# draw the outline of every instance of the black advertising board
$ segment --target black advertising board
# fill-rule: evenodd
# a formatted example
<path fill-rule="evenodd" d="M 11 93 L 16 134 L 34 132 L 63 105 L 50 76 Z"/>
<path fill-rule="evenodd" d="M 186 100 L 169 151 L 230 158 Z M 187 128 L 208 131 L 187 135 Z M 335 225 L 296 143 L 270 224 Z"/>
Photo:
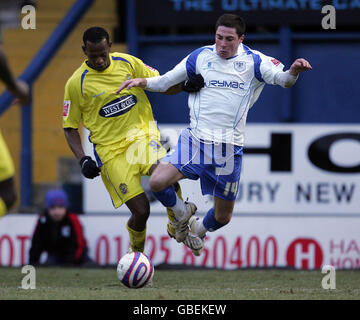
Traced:
<path fill-rule="evenodd" d="M 244 18 L 247 25 L 294 25 L 292 26 L 321 25 L 322 18 L 327 14 L 321 12 L 323 6 L 328 5 L 334 6 L 336 13 L 336 24 L 339 26 L 360 25 L 360 0 L 151 0 L 136 0 L 137 25 L 145 27 L 150 26 L 202 26 L 213 25 L 218 17 L 224 13 L 234 13 L 238 14 Z"/>

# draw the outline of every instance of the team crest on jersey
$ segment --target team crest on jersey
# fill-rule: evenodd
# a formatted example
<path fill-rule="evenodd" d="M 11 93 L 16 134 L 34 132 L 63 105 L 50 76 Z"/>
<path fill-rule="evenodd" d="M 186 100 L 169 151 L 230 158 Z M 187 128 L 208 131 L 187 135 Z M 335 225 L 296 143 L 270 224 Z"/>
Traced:
<path fill-rule="evenodd" d="M 124 194 L 128 193 L 128 188 L 126 184 L 125 183 L 121 183 L 119 187 L 122 194 Z"/>
<path fill-rule="evenodd" d="M 69 100 L 65 100 L 63 106 L 63 117 L 67 117 L 69 113 L 70 109 L 71 101 Z"/>
<path fill-rule="evenodd" d="M 206 70 L 209 69 L 214 69 L 214 63 L 210 61 L 208 62 L 204 65 L 203 65 L 202 69 Z"/>
<path fill-rule="evenodd" d="M 131 110 L 131 108 L 135 106 L 137 102 L 137 97 L 134 95 L 126 95 L 111 101 L 101 108 L 99 112 L 99 115 L 106 118 L 119 116 Z"/>
<path fill-rule="evenodd" d="M 245 70 L 246 64 L 245 62 L 237 61 L 234 62 L 234 67 L 236 71 L 241 72 Z"/>

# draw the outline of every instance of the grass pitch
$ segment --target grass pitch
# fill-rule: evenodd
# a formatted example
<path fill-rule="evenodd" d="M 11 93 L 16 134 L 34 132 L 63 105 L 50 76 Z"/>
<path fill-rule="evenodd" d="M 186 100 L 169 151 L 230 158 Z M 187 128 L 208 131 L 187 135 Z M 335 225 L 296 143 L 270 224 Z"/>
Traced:
<path fill-rule="evenodd" d="M 149 299 L 159 300 L 164 299 L 174 300 L 178 299 L 217 300 L 259 299 L 360 299 L 360 271 L 336 271 L 336 290 L 325 290 L 320 286 L 323 275 L 320 270 L 314 271 L 279 270 L 242 270 L 230 271 L 200 270 L 172 271 L 156 270 L 153 280 L 154 287 L 134 290 L 124 287 L 117 278 L 115 269 L 49 268 L 36 268 L 36 290 L 25 290 L 20 288 L 22 279 L 25 275 L 21 273 L 21 268 L 0 268 L 0 300 L 11 299 L 130 299 L 144 300 Z"/>

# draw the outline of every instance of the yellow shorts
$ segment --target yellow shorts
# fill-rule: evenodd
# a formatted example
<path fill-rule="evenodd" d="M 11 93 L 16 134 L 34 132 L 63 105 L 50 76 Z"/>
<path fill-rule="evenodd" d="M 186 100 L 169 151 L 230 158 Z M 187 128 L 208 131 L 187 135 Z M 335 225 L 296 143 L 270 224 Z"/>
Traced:
<path fill-rule="evenodd" d="M 166 151 L 162 146 L 159 140 L 146 138 L 147 139 L 138 140 L 130 144 L 126 151 L 118 155 L 101 166 L 101 176 L 104 184 L 112 199 L 114 207 L 117 208 L 130 199 L 144 192 L 141 185 L 141 176 L 147 176 L 151 167 L 151 166 L 166 155 Z"/>
<path fill-rule="evenodd" d="M 1 133 L 0 131 L 0 181 L 3 181 L 8 179 L 14 176 L 15 172 L 14 166 L 10 153 L 8 149 Z"/>

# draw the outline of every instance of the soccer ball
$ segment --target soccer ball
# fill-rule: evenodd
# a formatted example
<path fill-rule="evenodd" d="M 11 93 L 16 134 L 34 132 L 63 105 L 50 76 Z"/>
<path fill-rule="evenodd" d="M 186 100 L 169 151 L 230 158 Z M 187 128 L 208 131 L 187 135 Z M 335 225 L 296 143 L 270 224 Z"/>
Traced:
<path fill-rule="evenodd" d="M 140 252 L 132 252 L 124 255 L 120 260 L 117 267 L 117 275 L 120 281 L 126 286 L 130 288 L 140 288 L 147 284 L 152 278 L 154 273 L 154 269 L 153 264 L 149 257 L 144 254 Z"/>

